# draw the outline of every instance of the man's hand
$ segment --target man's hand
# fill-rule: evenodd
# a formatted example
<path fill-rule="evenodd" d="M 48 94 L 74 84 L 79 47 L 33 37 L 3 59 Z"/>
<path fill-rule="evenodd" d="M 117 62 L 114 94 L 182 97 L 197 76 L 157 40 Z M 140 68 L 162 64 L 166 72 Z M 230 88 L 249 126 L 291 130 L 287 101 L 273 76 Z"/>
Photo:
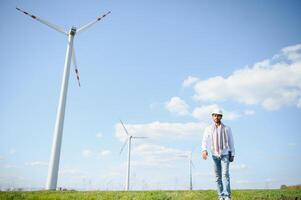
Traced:
<path fill-rule="evenodd" d="M 234 156 L 231 156 L 229 159 L 230 162 L 233 162 L 234 160 Z"/>
<path fill-rule="evenodd" d="M 202 157 L 205 161 L 207 159 L 208 153 L 205 149 L 203 152 L 202 150 Z"/>

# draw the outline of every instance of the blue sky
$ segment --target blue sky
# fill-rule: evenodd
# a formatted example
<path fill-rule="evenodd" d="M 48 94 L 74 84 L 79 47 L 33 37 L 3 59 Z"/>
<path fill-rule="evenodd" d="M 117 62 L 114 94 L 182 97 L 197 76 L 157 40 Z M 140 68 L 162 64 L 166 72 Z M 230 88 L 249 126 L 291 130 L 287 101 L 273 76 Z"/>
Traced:
<path fill-rule="evenodd" d="M 284 184 L 300 184 L 300 146 L 301 142 L 299 126 L 301 110 L 301 41 L 300 14 L 301 3 L 297 1 L 147 1 L 50 1 L 6 1 L 0 2 L 0 52 L 1 95 L 0 104 L 0 188 L 12 187 L 43 188 L 46 182 L 47 172 L 66 49 L 67 37 L 15 10 L 16 6 L 67 29 L 73 26 L 80 27 L 108 11 L 112 13 L 88 30 L 75 37 L 75 47 L 82 87 L 77 86 L 74 72 L 71 68 L 61 155 L 58 186 L 80 189 L 124 189 L 126 153 L 118 154 L 125 138 L 118 120 L 123 120 L 130 133 L 137 136 L 149 136 L 147 140 L 133 141 L 131 189 L 188 189 L 188 161 L 174 157 L 178 153 L 189 151 L 194 148 L 194 189 L 215 189 L 211 159 L 204 161 L 200 159 L 200 144 L 204 127 L 210 124 L 210 110 L 218 106 L 224 110 L 224 123 L 232 128 L 237 154 L 235 162 L 231 164 L 232 188 L 277 188 Z"/>

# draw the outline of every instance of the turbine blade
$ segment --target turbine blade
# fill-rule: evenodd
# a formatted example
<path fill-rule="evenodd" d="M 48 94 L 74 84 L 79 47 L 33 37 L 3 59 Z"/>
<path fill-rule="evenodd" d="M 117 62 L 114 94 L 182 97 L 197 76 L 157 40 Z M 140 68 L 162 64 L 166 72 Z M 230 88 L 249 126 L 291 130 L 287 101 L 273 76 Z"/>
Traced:
<path fill-rule="evenodd" d="M 195 150 L 195 149 L 200 145 L 196 145 L 192 148 L 191 152 L 192 154 Z"/>
<path fill-rule="evenodd" d="M 53 29 L 64 34 L 68 35 L 68 33 L 62 28 L 47 21 L 40 18 L 25 11 L 20 9 L 21 8 L 16 7 L 17 10 L 24 13 L 24 14 L 29 16 L 34 19 L 42 23 L 43 24 L 44 24 Z"/>
<path fill-rule="evenodd" d="M 89 23 L 83 26 L 77 30 L 77 34 L 84 31 L 85 30 L 92 26 L 99 21 L 105 17 L 112 12 L 110 11 L 105 14 L 101 16 L 97 17 L 97 19 L 92 21 Z"/>
<path fill-rule="evenodd" d="M 79 72 L 77 66 L 76 58 L 75 54 L 75 50 L 73 46 L 72 51 L 72 61 L 75 69 L 76 77 L 78 82 L 79 88 L 81 86 L 80 83 Z"/>
<path fill-rule="evenodd" d="M 175 155 L 178 157 L 187 158 L 187 155 L 179 154 Z"/>
<path fill-rule="evenodd" d="M 193 162 L 191 161 L 192 166 L 195 170 L 195 166 Z"/>
<path fill-rule="evenodd" d="M 149 137 L 147 137 L 131 137 L 134 139 L 145 139 Z"/>
<path fill-rule="evenodd" d="M 121 123 L 125 131 L 126 135 L 130 136 L 129 135 L 129 134 L 122 121 L 120 120 Z"/>
<path fill-rule="evenodd" d="M 121 149 L 120 148 L 120 153 L 119 153 L 120 155 L 128 142 L 128 140 L 127 138 L 123 145 Z"/>

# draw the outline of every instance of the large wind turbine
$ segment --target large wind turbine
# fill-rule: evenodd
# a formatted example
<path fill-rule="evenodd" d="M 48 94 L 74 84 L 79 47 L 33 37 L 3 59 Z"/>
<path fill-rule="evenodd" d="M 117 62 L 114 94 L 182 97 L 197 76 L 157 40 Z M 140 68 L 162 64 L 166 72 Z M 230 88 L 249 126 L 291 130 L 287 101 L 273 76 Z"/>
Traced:
<path fill-rule="evenodd" d="M 54 131 L 54 136 L 52 145 L 51 158 L 50 156 L 48 175 L 46 186 L 46 190 L 55 190 L 57 187 L 57 182 L 59 166 L 60 154 L 62 138 L 64 121 L 67 93 L 71 59 L 74 65 L 77 78 L 80 87 L 79 76 L 75 56 L 75 51 L 73 45 L 74 36 L 90 27 L 110 13 L 110 12 L 98 17 L 93 21 L 78 29 L 78 31 L 76 27 L 72 27 L 69 31 L 66 31 L 62 28 L 49 22 L 27 12 L 20 9 L 21 8 L 15 8 L 19 11 L 25 14 L 47 26 L 55 30 L 68 36 L 68 41 L 66 54 L 65 59 L 64 69 L 62 82 L 59 101 L 55 126 Z"/>
<path fill-rule="evenodd" d="M 135 137 L 129 134 L 126 128 L 121 120 L 120 121 L 120 122 L 122 125 L 124 129 L 125 133 L 126 134 L 127 138 L 123 146 L 120 151 L 120 153 L 121 153 L 126 145 L 127 143 L 128 145 L 128 155 L 127 166 L 126 183 L 125 190 L 127 191 L 129 190 L 130 182 L 130 162 L 131 146 L 131 140 L 134 139 L 144 139 L 148 137 Z"/>
<path fill-rule="evenodd" d="M 194 151 L 190 151 L 185 154 L 178 154 L 177 157 L 187 158 L 186 159 L 188 160 L 189 172 L 189 189 L 191 190 L 193 189 L 192 180 L 192 168 L 193 164 L 192 159 L 192 152 Z"/>

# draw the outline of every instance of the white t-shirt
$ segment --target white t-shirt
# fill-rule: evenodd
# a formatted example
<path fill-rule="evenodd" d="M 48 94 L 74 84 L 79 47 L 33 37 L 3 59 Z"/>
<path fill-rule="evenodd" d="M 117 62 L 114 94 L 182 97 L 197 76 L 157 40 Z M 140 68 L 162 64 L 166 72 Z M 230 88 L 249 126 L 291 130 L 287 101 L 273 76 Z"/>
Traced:
<path fill-rule="evenodd" d="M 213 149 L 213 145 L 212 145 L 214 141 L 212 141 L 213 128 L 213 125 L 210 125 L 205 129 L 202 142 L 202 151 L 205 151 L 206 149 L 207 153 L 210 148 L 212 155 L 219 156 Z M 224 124 L 224 128 L 228 137 L 228 145 L 229 147 L 225 149 L 223 149 L 222 153 L 221 151 L 221 155 L 227 155 L 231 150 L 231 153 L 234 157 L 235 153 L 234 142 L 232 134 L 231 128 L 225 125 Z"/>

